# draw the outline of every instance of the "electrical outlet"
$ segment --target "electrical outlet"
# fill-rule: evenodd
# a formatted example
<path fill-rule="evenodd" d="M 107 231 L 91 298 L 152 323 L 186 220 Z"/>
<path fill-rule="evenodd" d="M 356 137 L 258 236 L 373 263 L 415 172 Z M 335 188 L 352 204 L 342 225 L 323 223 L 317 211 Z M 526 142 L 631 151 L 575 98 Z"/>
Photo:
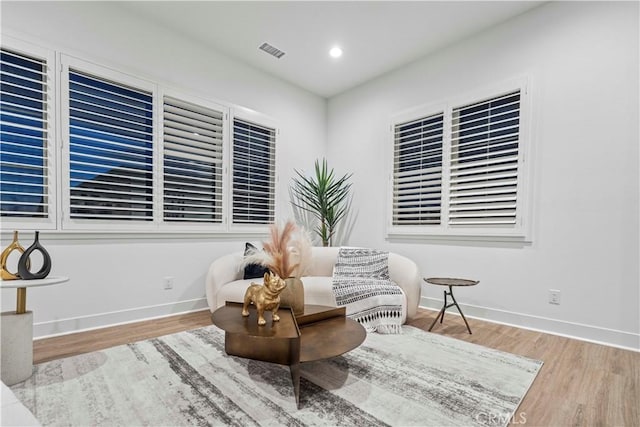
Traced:
<path fill-rule="evenodd" d="M 549 289 L 549 304 L 560 305 L 560 298 L 561 294 L 560 290 Z"/>
<path fill-rule="evenodd" d="M 164 277 L 163 281 L 164 285 L 164 289 L 167 290 L 173 289 L 174 281 L 174 277 L 170 276 L 166 276 L 168 277 Z"/>

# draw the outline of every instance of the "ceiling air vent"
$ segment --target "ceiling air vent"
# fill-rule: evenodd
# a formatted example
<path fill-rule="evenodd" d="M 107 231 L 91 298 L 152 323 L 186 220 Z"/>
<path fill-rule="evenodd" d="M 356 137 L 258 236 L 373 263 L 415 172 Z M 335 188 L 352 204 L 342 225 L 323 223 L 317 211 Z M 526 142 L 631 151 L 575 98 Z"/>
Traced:
<path fill-rule="evenodd" d="M 259 49 L 264 51 L 269 54 L 279 59 L 280 58 L 286 53 L 269 44 L 265 42 L 259 48 Z"/>

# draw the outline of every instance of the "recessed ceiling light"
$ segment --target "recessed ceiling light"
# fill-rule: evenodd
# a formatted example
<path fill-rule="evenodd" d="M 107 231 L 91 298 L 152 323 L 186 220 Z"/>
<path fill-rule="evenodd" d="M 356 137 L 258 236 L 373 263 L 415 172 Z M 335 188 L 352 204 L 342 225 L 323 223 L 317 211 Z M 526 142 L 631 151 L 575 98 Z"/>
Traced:
<path fill-rule="evenodd" d="M 334 58 L 338 58 L 338 57 L 342 56 L 343 52 L 341 48 L 336 46 L 336 47 L 331 48 L 331 49 L 329 52 L 330 56 Z"/>

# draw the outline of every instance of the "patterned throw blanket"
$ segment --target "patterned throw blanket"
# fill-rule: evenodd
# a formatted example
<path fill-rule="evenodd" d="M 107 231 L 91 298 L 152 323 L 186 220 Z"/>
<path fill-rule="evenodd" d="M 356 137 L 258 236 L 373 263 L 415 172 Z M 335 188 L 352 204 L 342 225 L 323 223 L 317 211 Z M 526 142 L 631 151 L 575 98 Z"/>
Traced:
<path fill-rule="evenodd" d="M 405 300 L 401 288 L 394 282 L 390 280 L 388 269 L 388 252 L 368 249 L 350 248 L 341 248 L 337 258 L 333 273 L 333 290 L 338 306 L 346 306 L 346 312 L 347 316 L 359 322 L 369 332 L 375 331 L 385 334 L 401 333 L 402 317 L 402 306 Z"/>

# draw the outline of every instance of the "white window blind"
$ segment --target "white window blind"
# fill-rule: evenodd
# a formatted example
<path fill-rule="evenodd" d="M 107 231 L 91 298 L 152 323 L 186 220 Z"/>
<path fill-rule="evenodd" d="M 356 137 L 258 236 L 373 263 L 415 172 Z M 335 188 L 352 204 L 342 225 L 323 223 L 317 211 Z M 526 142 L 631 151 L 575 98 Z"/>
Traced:
<path fill-rule="evenodd" d="M 94 230 L 132 233 L 141 232 L 212 232 L 263 231 L 264 227 L 248 227 L 273 223 L 275 218 L 275 149 L 277 129 L 270 118 L 252 110 L 211 101 L 163 87 L 163 83 L 149 80 L 14 38 L 6 35 L 0 48 L 0 221 L 12 229 L 69 230 Z M 231 111 L 237 116 L 229 122 Z"/>
<path fill-rule="evenodd" d="M 0 76 L 0 183 L 1 217 L 35 218 L 48 218 L 50 214 L 48 197 L 49 191 L 49 127 L 48 104 L 50 87 L 47 80 L 48 65 L 46 60 L 25 55 L 2 47 L 0 54 L 1 71 Z"/>
<path fill-rule="evenodd" d="M 423 118 L 394 125 L 393 193 L 392 212 L 393 225 L 417 225 L 440 224 L 441 220 L 442 177 L 444 126 L 444 113 L 440 113 Z"/>
<path fill-rule="evenodd" d="M 153 221 L 153 98 L 152 93 L 70 68 L 68 75 L 69 95 L 69 157 L 70 219 Z"/>
<path fill-rule="evenodd" d="M 520 111 L 520 90 L 453 109 L 452 118 L 449 205 L 449 224 L 453 226 L 499 226 L 512 225 L 516 223 L 519 151 Z"/>
<path fill-rule="evenodd" d="M 163 134 L 164 138 L 163 159 L 164 206 L 163 213 L 165 221 L 181 222 L 222 223 L 223 112 L 164 96 L 164 111 Z"/>
<path fill-rule="evenodd" d="M 518 78 L 483 89 L 452 102 L 441 101 L 396 114 L 392 119 L 392 147 L 388 232 L 388 237 L 465 238 L 495 240 L 518 240 L 530 238 L 531 225 L 527 218 L 529 196 L 527 178 L 529 173 L 525 155 L 530 146 L 526 142 L 528 124 L 527 115 L 529 100 L 526 78 Z"/>
<path fill-rule="evenodd" d="M 247 121 L 235 118 L 233 124 L 232 189 L 232 223 L 237 224 L 268 224 L 274 222 L 275 196 L 275 129 Z"/>

